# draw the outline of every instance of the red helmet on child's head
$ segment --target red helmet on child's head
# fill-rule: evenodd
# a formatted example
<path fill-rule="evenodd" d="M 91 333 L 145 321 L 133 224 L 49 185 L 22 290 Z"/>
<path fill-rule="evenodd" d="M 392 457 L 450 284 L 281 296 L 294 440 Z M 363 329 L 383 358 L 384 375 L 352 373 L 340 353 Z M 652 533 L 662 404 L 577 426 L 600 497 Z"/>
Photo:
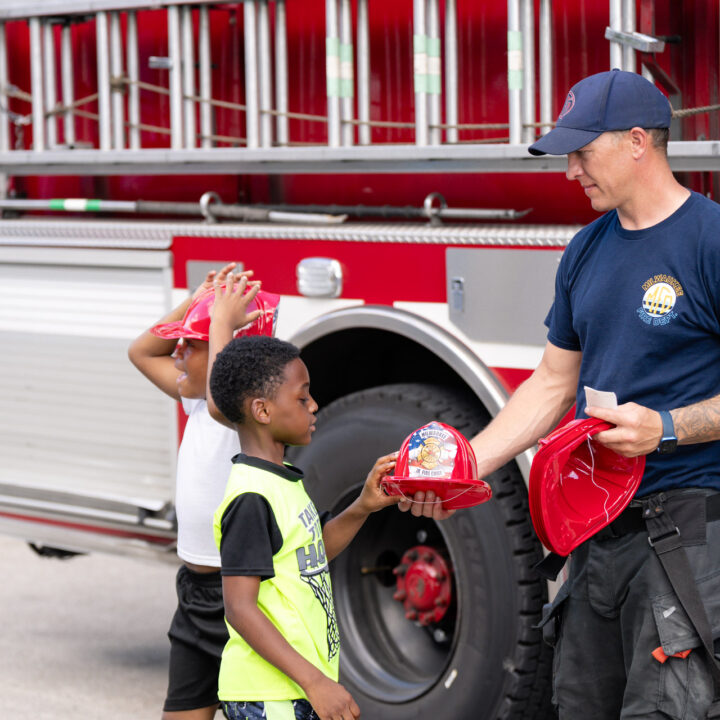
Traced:
<path fill-rule="evenodd" d="M 630 458 L 623 456 L 591 439 L 594 434 L 613 428 L 611 424 L 596 418 L 575 420 L 557 429 L 539 441 L 539 449 L 533 459 L 529 482 L 529 499 L 531 516 L 537 535 L 545 547 L 559 555 L 566 556 L 579 545 L 618 517 L 634 496 L 643 474 L 645 463 L 645 456 Z"/>
<path fill-rule="evenodd" d="M 174 339 L 187 338 L 208 341 L 211 318 L 211 310 L 215 300 L 215 289 L 209 289 L 194 299 L 188 308 L 182 320 L 174 322 L 159 324 L 149 330 L 152 334 L 165 339 Z M 276 326 L 278 307 L 281 296 L 260 290 L 249 304 L 247 310 L 248 314 L 256 310 L 262 310 L 260 317 L 249 325 L 239 330 L 235 335 L 255 335 L 274 336 Z"/>
<path fill-rule="evenodd" d="M 478 478 L 476 459 L 472 448 L 466 438 L 455 429 L 441 422 L 433 421 L 410 434 L 403 443 L 398 456 L 394 475 L 381 480 L 382 487 L 389 495 L 402 495 L 410 500 L 416 492 L 433 492 L 446 510 L 470 507 L 489 500 L 492 493 L 489 485 Z"/>

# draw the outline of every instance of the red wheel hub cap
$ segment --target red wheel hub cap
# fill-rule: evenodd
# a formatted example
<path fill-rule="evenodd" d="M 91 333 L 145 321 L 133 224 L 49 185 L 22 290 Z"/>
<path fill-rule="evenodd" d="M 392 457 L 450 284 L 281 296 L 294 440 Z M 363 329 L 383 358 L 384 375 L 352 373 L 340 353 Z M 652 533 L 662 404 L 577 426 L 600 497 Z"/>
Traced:
<path fill-rule="evenodd" d="M 434 548 L 420 545 L 406 551 L 397 567 L 393 571 L 397 577 L 397 588 L 393 598 L 404 604 L 406 618 L 418 622 L 422 625 L 437 623 L 444 617 L 450 604 L 452 587 L 448 565 L 442 556 Z"/>

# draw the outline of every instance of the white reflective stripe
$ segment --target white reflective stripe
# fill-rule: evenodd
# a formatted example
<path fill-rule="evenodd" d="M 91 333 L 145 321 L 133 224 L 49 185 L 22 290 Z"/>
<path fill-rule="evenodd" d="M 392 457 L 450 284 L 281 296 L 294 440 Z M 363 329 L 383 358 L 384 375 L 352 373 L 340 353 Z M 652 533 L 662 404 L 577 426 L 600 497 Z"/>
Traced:
<path fill-rule="evenodd" d="M 523 67 L 523 55 L 522 50 L 509 50 L 508 53 L 508 69 L 511 71 L 522 71 Z"/>
<path fill-rule="evenodd" d="M 87 199 L 76 198 L 74 199 L 64 199 L 64 209 L 67 211 L 82 211 L 86 210 L 88 202 Z"/>
<path fill-rule="evenodd" d="M 264 703 L 265 713 L 267 720 L 295 720 L 295 714 L 293 705 L 293 701 L 265 701 Z"/>

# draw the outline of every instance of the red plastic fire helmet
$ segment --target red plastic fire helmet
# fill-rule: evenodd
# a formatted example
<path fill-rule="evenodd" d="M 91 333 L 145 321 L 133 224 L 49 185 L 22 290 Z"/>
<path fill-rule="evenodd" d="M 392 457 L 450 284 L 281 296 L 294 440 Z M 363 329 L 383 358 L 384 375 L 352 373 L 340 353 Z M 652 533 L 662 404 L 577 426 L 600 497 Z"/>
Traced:
<path fill-rule="evenodd" d="M 597 418 L 575 420 L 557 429 L 539 441 L 539 449 L 532 462 L 529 483 L 529 494 L 531 517 L 537 534 L 544 546 L 554 552 L 564 557 L 586 540 L 617 518 L 630 502 L 640 483 L 645 465 L 645 456 L 627 458 L 591 439 L 597 433 L 609 429 L 614 426 Z"/>
<path fill-rule="evenodd" d="M 402 495 L 409 499 L 418 491 L 433 491 L 445 509 L 467 508 L 489 500 L 492 494 L 490 486 L 478 478 L 476 459 L 472 448 L 466 438 L 454 428 L 440 422 L 434 421 L 417 429 L 406 438 L 399 452 L 394 475 L 382 480 L 381 485 L 389 495 Z"/>
<path fill-rule="evenodd" d="M 193 300 L 181 321 L 159 324 L 149 330 L 152 334 L 165 339 L 173 339 L 186 338 L 208 341 L 211 318 L 210 314 L 215 298 L 215 291 L 211 288 L 203 293 Z M 246 336 L 255 335 L 274 336 L 277 320 L 277 315 L 280 296 L 276 294 L 260 290 L 249 304 L 247 310 L 248 314 L 256 310 L 264 312 L 256 321 L 237 332 L 235 336 Z M 224 291 L 225 285 L 221 286 Z"/>

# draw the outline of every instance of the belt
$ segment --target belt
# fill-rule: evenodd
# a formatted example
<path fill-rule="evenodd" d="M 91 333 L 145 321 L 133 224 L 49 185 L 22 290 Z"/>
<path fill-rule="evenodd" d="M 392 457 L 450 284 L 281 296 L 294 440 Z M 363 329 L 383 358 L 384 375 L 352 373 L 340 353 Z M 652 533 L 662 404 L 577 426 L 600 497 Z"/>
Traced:
<path fill-rule="evenodd" d="M 601 540 L 620 537 L 628 534 L 647 531 L 647 526 L 641 506 L 630 505 L 614 521 L 594 535 L 593 539 Z M 706 521 L 712 521 L 720 519 L 720 492 L 706 496 Z M 683 494 L 677 494 L 666 499 L 665 504 L 671 509 L 675 502 L 682 502 Z"/>
<path fill-rule="evenodd" d="M 592 540 L 604 540 L 622 537 L 629 534 L 648 531 L 647 523 L 643 513 L 643 509 L 639 503 L 651 500 L 653 496 L 634 500 L 632 505 L 628 506 L 615 520 L 592 536 Z M 567 558 L 551 552 L 533 567 L 542 577 L 554 581 L 565 563 Z M 691 496 L 681 491 L 674 494 L 671 490 L 670 493 L 657 493 L 658 503 L 661 507 L 657 509 L 662 512 L 662 506 L 666 506 L 670 512 L 674 506 L 679 506 Z M 705 521 L 709 522 L 720 519 L 720 492 L 706 496 Z M 704 526 L 700 529 L 704 537 Z"/>

